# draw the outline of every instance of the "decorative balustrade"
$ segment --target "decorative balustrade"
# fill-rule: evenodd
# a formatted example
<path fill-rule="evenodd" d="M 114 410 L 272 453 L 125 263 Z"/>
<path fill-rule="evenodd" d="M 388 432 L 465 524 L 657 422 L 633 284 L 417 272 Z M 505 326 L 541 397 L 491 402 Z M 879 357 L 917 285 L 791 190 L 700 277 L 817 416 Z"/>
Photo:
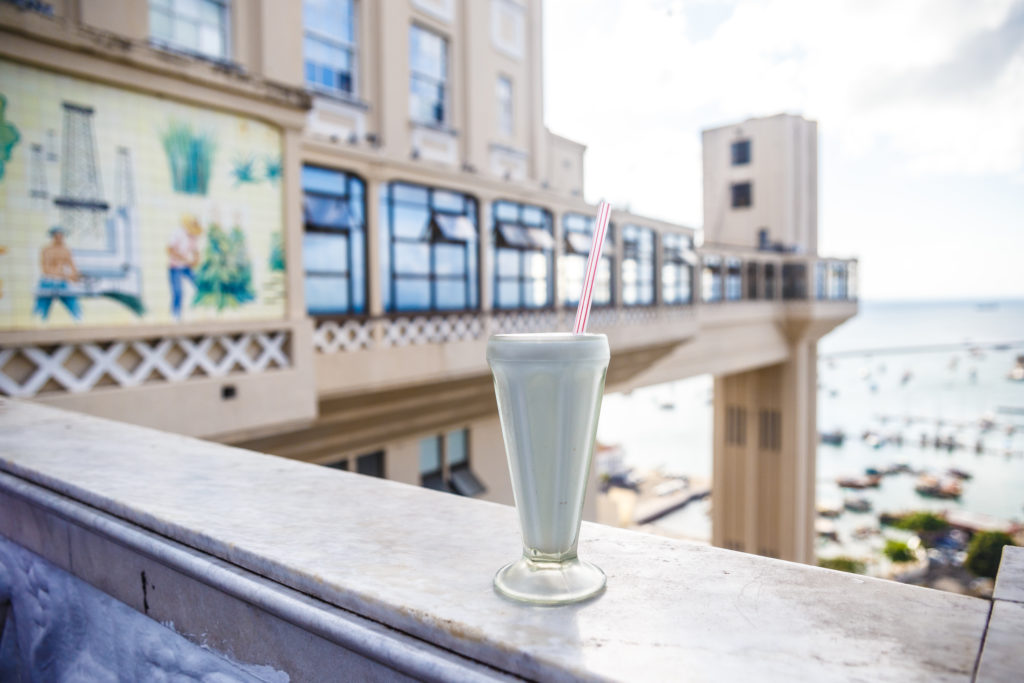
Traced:
<path fill-rule="evenodd" d="M 314 348 L 321 353 L 329 354 L 370 349 L 456 342 L 485 339 L 492 334 L 558 331 L 571 329 L 575 311 L 536 311 L 404 315 L 373 318 L 354 318 L 342 321 L 334 320 L 322 320 L 317 323 L 313 336 Z M 590 316 L 590 330 L 605 330 L 628 324 L 651 323 L 661 320 L 675 320 L 693 313 L 693 306 L 677 306 L 595 309 Z"/>
<path fill-rule="evenodd" d="M 131 388 L 155 383 L 182 382 L 197 378 L 216 378 L 239 374 L 259 373 L 291 367 L 291 331 L 286 328 L 254 331 L 183 336 L 166 336 L 131 340 L 110 338 L 71 342 L 8 344 L 0 345 L 0 394 L 17 397 L 29 397 L 59 393 L 80 393 L 103 387 Z"/>

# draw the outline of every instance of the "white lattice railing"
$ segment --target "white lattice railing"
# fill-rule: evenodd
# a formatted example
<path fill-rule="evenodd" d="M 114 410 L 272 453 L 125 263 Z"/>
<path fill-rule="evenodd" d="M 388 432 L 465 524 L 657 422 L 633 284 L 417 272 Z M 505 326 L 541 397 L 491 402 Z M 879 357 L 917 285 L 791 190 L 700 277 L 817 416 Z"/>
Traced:
<path fill-rule="evenodd" d="M 99 387 L 132 387 L 159 382 L 182 382 L 192 379 L 264 372 L 291 366 L 290 332 L 286 330 L 266 331 L 135 340 L 93 341 L 0 346 L 0 394 L 17 397 L 27 397 L 52 393 L 83 393 Z"/>
<path fill-rule="evenodd" d="M 534 312 L 500 312 L 489 314 L 475 313 L 360 319 L 352 319 L 342 322 L 330 320 L 318 322 L 313 335 L 314 348 L 321 353 L 351 352 L 367 349 L 454 342 L 480 339 L 496 333 L 535 332 L 563 330 L 571 328 L 575 313 L 571 311 L 538 311 Z M 621 325 L 673 320 L 693 314 L 691 306 L 613 309 L 593 309 L 590 319 L 590 328 L 595 330 L 608 329 Z"/>

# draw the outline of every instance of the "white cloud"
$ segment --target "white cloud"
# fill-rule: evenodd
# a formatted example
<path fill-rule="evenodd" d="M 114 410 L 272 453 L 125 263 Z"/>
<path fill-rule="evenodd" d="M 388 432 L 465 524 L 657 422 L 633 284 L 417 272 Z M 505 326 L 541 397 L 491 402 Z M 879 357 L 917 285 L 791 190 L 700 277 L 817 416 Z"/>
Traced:
<path fill-rule="evenodd" d="M 616 0 L 547 0 L 545 7 L 545 43 L 547 118 L 552 129 L 588 144 L 587 193 L 589 198 L 605 197 L 643 213 L 696 225 L 702 223 L 699 130 L 746 118 L 788 111 L 819 120 L 822 129 L 823 232 L 827 234 L 830 204 L 841 205 L 843 188 L 828 182 L 847 167 L 881 167 L 898 178 L 959 175 L 996 175 L 1019 182 L 1024 174 L 1024 3 L 1007 0 L 906 0 L 896 3 L 862 1 L 762 0 L 741 3 Z"/>

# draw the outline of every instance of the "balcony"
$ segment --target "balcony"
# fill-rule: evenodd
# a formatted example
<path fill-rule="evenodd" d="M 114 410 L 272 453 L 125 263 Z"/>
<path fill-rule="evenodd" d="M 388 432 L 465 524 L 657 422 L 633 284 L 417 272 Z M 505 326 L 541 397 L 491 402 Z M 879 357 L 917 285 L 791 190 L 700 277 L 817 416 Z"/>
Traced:
<path fill-rule="evenodd" d="M 1007 548 L 992 602 L 589 524 L 583 526 L 581 552 L 608 572 L 608 591 L 586 604 L 542 609 L 503 600 L 490 587 L 494 571 L 521 551 L 514 509 L 16 401 L 2 400 L 0 404 L 0 595 L 4 595 L 3 667 L 19 667 L 59 679 L 85 664 L 95 676 L 154 678 L 172 671 L 189 677 L 229 671 L 237 678 L 308 680 L 349 679 L 500 680 L 522 677 L 546 680 L 659 680 L 685 677 L 697 680 L 1007 680 L 1024 667 L 1019 641 L 1024 627 L 1024 552 Z M 29 641 L 49 647 L 18 648 Z"/>

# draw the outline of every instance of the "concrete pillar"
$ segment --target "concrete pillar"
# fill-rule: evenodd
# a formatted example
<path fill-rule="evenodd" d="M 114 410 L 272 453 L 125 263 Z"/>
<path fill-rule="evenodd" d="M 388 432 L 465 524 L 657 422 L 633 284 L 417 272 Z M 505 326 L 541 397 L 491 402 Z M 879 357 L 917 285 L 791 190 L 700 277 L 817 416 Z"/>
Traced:
<path fill-rule="evenodd" d="M 380 195 L 382 183 L 379 179 L 370 177 L 366 179 L 365 193 L 366 227 L 366 244 L 367 262 L 366 266 L 367 288 L 367 311 L 370 316 L 377 317 L 383 315 L 382 276 L 380 260 L 381 238 L 381 221 L 387 218 L 381 215 L 380 204 Z"/>
<path fill-rule="evenodd" d="M 481 197 L 478 204 L 479 244 L 478 266 L 479 282 L 479 305 L 482 312 L 487 313 L 493 311 L 494 291 L 494 235 L 493 202 L 489 197 Z"/>
<path fill-rule="evenodd" d="M 716 378 L 714 388 L 714 457 L 712 507 L 712 542 L 717 546 L 805 563 L 814 563 L 815 480 L 816 456 L 816 339 L 804 338 L 792 342 L 790 358 L 787 362 L 759 369 Z"/>

